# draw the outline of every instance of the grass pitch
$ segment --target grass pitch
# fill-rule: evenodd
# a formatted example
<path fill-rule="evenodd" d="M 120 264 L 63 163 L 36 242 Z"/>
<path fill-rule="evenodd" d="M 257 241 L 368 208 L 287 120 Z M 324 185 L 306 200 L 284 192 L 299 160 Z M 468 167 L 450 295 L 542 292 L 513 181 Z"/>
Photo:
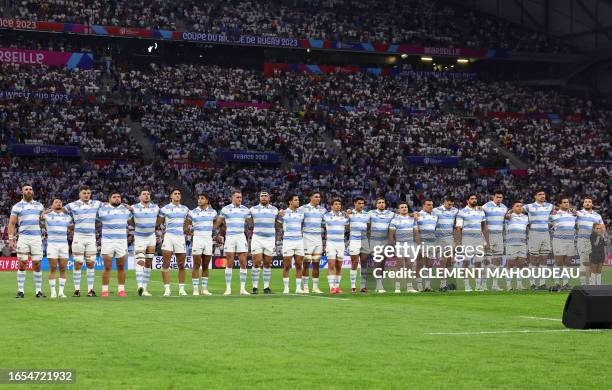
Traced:
<path fill-rule="evenodd" d="M 16 289 L 15 272 L 0 272 L 0 326 L 4 333 L 0 344 L 1 368 L 76 369 L 76 385 L 65 385 L 69 388 L 140 388 L 144 389 L 225 388 L 258 388 L 277 389 L 300 388 L 487 388 L 610 388 L 612 373 L 607 361 L 612 353 L 612 331 L 566 331 L 560 321 L 566 293 L 531 292 L 519 293 L 435 293 L 412 295 L 387 293 L 383 295 L 283 296 L 280 270 L 273 270 L 273 296 L 223 297 L 224 283 L 223 270 L 213 270 L 209 280 L 212 297 L 177 297 L 178 287 L 173 283 L 173 298 L 163 298 L 159 272 L 153 271 L 152 298 L 137 297 L 133 273 L 128 273 L 127 298 L 114 297 L 116 282 L 111 279 L 112 297 L 106 298 L 34 299 L 32 273 L 27 276 L 25 300 L 13 299 Z M 238 293 L 238 272 L 234 272 L 234 291 Z M 101 272 L 97 272 L 96 291 L 100 291 Z M 344 291 L 349 290 L 348 273 L 343 279 Z M 326 289 L 325 271 L 321 271 L 321 286 Z M 69 272 L 66 293 L 73 291 Z M 46 273 L 43 291 L 48 295 Z M 607 271 L 607 279 L 612 281 L 612 272 Z M 186 289 L 191 292 L 189 274 Z"/>

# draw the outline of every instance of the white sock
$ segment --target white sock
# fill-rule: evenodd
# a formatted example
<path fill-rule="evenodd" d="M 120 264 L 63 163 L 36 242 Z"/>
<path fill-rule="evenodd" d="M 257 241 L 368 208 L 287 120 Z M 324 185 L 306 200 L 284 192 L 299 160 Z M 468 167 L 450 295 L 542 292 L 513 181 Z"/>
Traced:
<path fill-rule="evenodd" d="M 80 290 L 81 280 L 81 276 L 82 274 L 81 270 L 73 270 L 73 279 L 74 289 L 76 290 Z"/>
<path fill-rule="evenodd" d="M 200 279 L 200 278 L 195 277 L 197 278 L 192 278 L 192 281 L 193 291 L 199 291 Z"/>
<path fill-rule="evenodd" d="M 94 289 L 95 275 L 95 269 L 91 268 L 92 269 L 88 268 L 87 271 L 87 281 L 88 291 Z"/>
<path fill-rule="evenodd" d="M 185 287 L 184 283 L 179 283 L 179 291 L 184 291 L 184 287 Z"/>
<path fill-rule="evenodd" d="M 470 283 L 468 278 L 464 278 L 464 289 L 470 289 L 471 287 L 470 288 Z"/>
<path fill-rule="evenodd" d="M 341 284 L 342 275 L 336 275 L 336 287 L 339 288 L 340 288 Z"/>
<path fill-rule="evenodd" d="M 596 285 L 597 283 L 597 274 L 593 273 L 591 273 L 589 280 L 589 284 L 592 285 Z"/>
<path fill-rule="evenodd" d="M 150 282 L 151 273 L 152 269 L 150 268 L 146 268 L 146 266 L 143 270 L 143 288 L 146 290 L 148 286 L 149 280 Z"/>
<path fill-rule="evenodd" d="M 209 277 L 203 277 L 202 276 L 201 281 L 202 290 L 207 290 L 208 278 Z"/>
<path fill-rule="evenodd" d="M 356 288 L 356 282 L 357 274 L 357 270 L 350 269 L 350 277 L 351 287 L 352 289 Z"/>
<path fill-rule="evenodd" d="M 284 287 L 287 291 L 289 288 L 289 278 L 287 277 L 283 277 L 283 281 Z"/>
<path fill-rule="evenodd" d="M 56 284 L 56 279 L 49 279 L 49 286 L 51 291 L 54 292 L 55 292 Z"/>
<path fill-rule="evenodd" d="M 108 292 L 109 288 L 109 286 L 107 285 L 102 285 L 102 292 Z"/>
<path fill-rule="evenodd" d="M 563 285 L 565 285 L 569 284 L 569 277 L 567 276 L 563 276 L 562 278 L 563 282 Z M 565 271 L 569 272 L 566 267 L 562 267 L 562 270 Z"/>
<path fill-rule="evenodd" d="M 231 290 L 232 274 L 232 268 L 226 268 L 225 271 L 226 290 Z"/>
<path fill-rule="evenodd" d="M 269 288 L 269 285 L 271 277 L 271 268 L 265 268 L 264 266 L 263 273 L 263 279 L 264 289 L 267 288 Z"/>
<path fill-rule="evenodd" d="M 302 287 L 302 279 L 300 278 L 296 278 L 296 290 L 300 290 Z"/>
<path fill-rule="evenodd" d="M 425 278 L 425 284 L 424 282 L 425 288 L 431 288 L 431 278 Z"/>
<path fill-rule="evenodd" d="M 385 289 L 383 287 L 382 279 L 381 278 L 377 278 L 376 281 L 376 288 L 377 290 L 381 290 Z"/>
<path fill-rule="evenodd" d="M 254 288 L 258 288 L 258 284 L 259 280 L 260 269 L 258 268 L 253 267 L 252 270 L 252 287 Z"/>
<path fill-rule="evenodd" d="M 401 288 L 401 283 L 400 281 L 396 281 L 395 284 L 395 288 L 396 290 L 400 290 Z"/>
<path fill-rule="evenodd" d="M 596 274 L 596 281 L 597 285 L 601 285 L 602 283 L 602 275 L 603 274 L 600 273 Z"/>
<path fill-rule="evenodd" d="M 35 288 L 36 292 L 40 292 L 42 288 L 42 272 L 38 271 L 39 272 L 33 272 L 34 279 L 35 283 Z"/>
<path fill-rule="evenodd" d="M 170 291 L 170 284 L 164 284 L 164 289 L 168 291 Z"/>
<path fill-rule="evenodd" d="M 25 281 L 26 277 L 26 271 L 17 270 L 17 275 L 18 291 L 20 292 L 24 292 Z"/>
<path fill-rule="evenodd" d="M 443 288 L 447 286 L 447 280 L 444 278 L 440 280 L 440 288 Z"/>
<path fill-rule="evenodd" d="M 145 268 L 141 265 L 136 264 L 135 269 L 136 275 L 137 287 L 140 288 L 143 286 L 143 268 Z"/>
<path fill-rule="evenodd" d="M 246 282 L 247 276 L 247 269 L 240 269 L 239 273 L 240 275 L 240 289 L 243 290 L 245 289 Z"/>
<path fill-rule="evenodd" d="M 367 272 L 363 272 L 365 271 L 362 268 L 360 275 L 360 286 L 361 288 L 365 288 L 367 283 Z"/>
<path fill-rule="evenodd" d="M 533 265 L 529 265 L 530 273 L 530 277 L 529 279 L 530 285 L 536 285 L 536 281 L 534 276 L 533 276 L 537 267 Z"/>
<path fill-rule="evenodd" d="M 122 292 L 125 291 L 125 286 L 123 284 L 119 284 L 118 287 L 118 292 Z"/>
<path fill-rule="evenodd" d="M 545 285 L 546 283 L 546 279 L 547 278 L 541 277 L 540 281 L 540 285 Z M 540 269 L 545 269 L 548 267 L 545 265 L 540 265 Z"/>
<path fill-rule="evenodd" d="M 313 277 L 313 289 L 318 289 L 319 278 L 318 277 L 316 278 Z"/>
<path fill-rule="evenodd" d="M 309 278 L 310 280 L 309 276 L 302 276 L 302 278 L 303 288 L 307 289 L 309 286 Z"/>
<path fill-rule="evenodd" d="M 329 275 L 327 276 L 329 287 L 331 288 L 335 288 L 335 275 Z"/>
<path fill-rule="evenodd" d="M 422 290 L 423 288 L 422 278 L 418 277 L 417 280 L 417 288 L 418 290 Z"/>
<path fill-rule="evenodd" d="M 60 277 L 59 280 L 59 291 L 58 291 L 61 295 L 64 291 L 65 286 L 66 282 L 66 279 Z"/>

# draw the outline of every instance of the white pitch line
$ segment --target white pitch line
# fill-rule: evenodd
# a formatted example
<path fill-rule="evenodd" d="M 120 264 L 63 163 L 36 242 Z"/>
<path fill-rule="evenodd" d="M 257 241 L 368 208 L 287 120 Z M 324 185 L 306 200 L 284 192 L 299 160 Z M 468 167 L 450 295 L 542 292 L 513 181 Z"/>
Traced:
<path fill-rule="evenodd" d="M 323 299 L 336 300 L 350 301 L 352 299 L 346 298 L 334 297 L 330 297 L 322 295 L 318 295 L 300 294 L 282 294 L 285 295 L 295 296 L 304 297 L 319 298 Z"/>
<path fill-rule="evenodd" d="M 544 329 L 540 330 L 534 329 L 528 329 L 524 330 L 486 331 L 462 332 L 440 332 L 424 333 L 424 335 L 447 335 L 451 336 L 474 335 L 503 334 L 530 333 L 544 333 L 567 332 L 605 332 L 612 331 L 612 329 L 587 329 L 583 330 L 575 329 Z"/>
<path fill-rule="evenodd" d="M 517 318 L 529 319 L 538 320 L 543 320 L 559 322 L 561 321 L 561 319 L 555 318 L 538 317 L 530 316 L 517 316 Z"/>

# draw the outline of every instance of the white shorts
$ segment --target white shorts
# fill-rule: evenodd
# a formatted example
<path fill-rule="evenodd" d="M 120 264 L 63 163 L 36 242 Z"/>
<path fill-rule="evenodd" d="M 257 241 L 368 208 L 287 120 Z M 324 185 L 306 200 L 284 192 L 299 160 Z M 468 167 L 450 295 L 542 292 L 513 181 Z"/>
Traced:
<path fill-rule="evenodd" d="M 203 236 L 205 237 L 198 236 L 194 236 L 192 243 L 192 255 L 200 255 L 211 256 L 213 251 L 213 241 L 211 236 Z"/>
<path fill-rule="evenodd" d="M 503 256 L 504 252 L 504 242 L 502 233 L 489 233 L 489 246 L 488 255 L 494 257 L 499 257 Z"/>
<path fill-rule="evenodd" d="M 164 251 L 170 251 L 176 254 L 181 254 L 186 253 L 186 245 L 184 236 L 172 235 L 166 234 L 163 240 L 161 249 Z"/>
<path fill-rule="evenodd" d="M 323 244 L 321 235 L 310 235 L 304 234 L 303 244 L 304 252 L 305 256 L 321 255 L 323 252 Z"/>
<path fill-rule="evenodd" d="M 107 239 L 103 239 L 101 245 L 101 255 L 119 258 L 126 256 L 128 252 L 127 244 L 127 240 L 123 240 L 121 239 L 117 240 Z"/>
<path fill-rule="evenodd" d="M 363 239 L 365 240 L 349 240 L 349 255 L 353 256 L 358 255 L 362 253 L 367 254 L 369 253 L 369 247 L 367 239 Z"/>
<path fill-rule="evenodd" d="M 67 241 L 66 243 L 48 243 L 47 246 L 47 251 L 46 251 L 48 259 L 68 259 L 69 255 L 69 249 Z"/>
<path fill-rule="evenodd" d="M 578 238 L 577 243 L 577 247 L 578 253 L 580 257 L 580 261 L 581 265 L 586 265 L 587 267 L 590 263 L 590 255 L 592 251 L 592 246 L 589 238 Z"/>
<path fill-rule="evenodd" d="M 248 252 L 248 246 L 246 238 L 243 233 L 238 235 L 226 236 L 224 247 L 224 251 L 227 255 L 227 253 L 244 253 Z"/>
<path fill-rule="evenodd" d="M 262 237 L 253 235 L 251 242 L 251 254 L 263 254 L 267 256 L 274 256 L 276 253 L 276 237 Z"/>
<path fill-rule="evenodd" d="M 436 237 L 436 245 L 440 246 L 443 253 L 448 251 L 450 246 L 453 250 L 455 246 L 454 241 L 454 236 L 450 235 L 452 236 L 444 236 Z"/>
<path fill-rule="evenodd" d="M 550 234 L 547 232 L 542 232 L 530 231 L 528 238 L 528 244 L 529 254 L 537 256 L 546 256 L 550 254 L 551 250 Z"/>
<path fill-rule="evenodd" d="M 384 246 L 388 245 L 388 241 L 385 239 L 379 240 L 381 239 L 369 239 L 369 241 L 367 240 L 362 240 L 362 246 L 361 253 L 368 254 L 372 254 L 370 253 L 374 252 L 374 248 L 378 246 Z"/>
<path fill-rule="evenodd" d="M 157 242 L 155 233 L 150 234 L 152 235 L 146 236 L 140 236 L 134 235 L 134 249 L 135 253 L 144 253 L 148 247 L 156 247 Z"/>
<path fill-rule="evenodd" d="M 553 238 L 552 246 L 553 248 L 553 252 L 554 256 L 574 256 L 575 254 L 574 239 L 561 239 Z"/>
<path fill-rule="evenodd" d="M 72 246 L 73 257 L 78 255 L 95 256 L 97 253 L 97 245 L 95 236 L 79 236 L 75 235 L 73 239 Z M 74 262 L 83 262 L 82 257 L 80 258 L 75 257 Z"/>
<path fill-rule="evenodd" d="M 344 260 L 345 247 L 345 243 L 327 242 L 326 247 L 326 255 L 328 262 L 331 258 L 331 260 Z"/>
<path fill-rule="evenodd" d="M 283 240 L 282 245 L 282 253 L 283 257 L 298 256 L 304 256 L 304 245 L 303 240 L 299 239 L 300 240 Z"/>
<path fill-rule="evenodd" d="M 526 259 L 527 257 L 527 246 L 528 245 L 525 244 L 521 245 L 507 245 L 506 248 L 506 259 L 509 260 L 513 260 L 517 258 L 521 258 Z"/>
<path fill-rule="evenodd" d="M 42 239 L 40 235 L 33 236 L 21 235 L 17 239 L 16 249 L 19 257 L 20 253 L 24 254 L 28 254 L 33 261 L 40 261 L 42 257 Z"/>
<path fill-rule="evenodd" d="M 465 259 L 469 261 L 473 259 L 478 262 L 480 262 L 483 260 L 484 256 L 481 255 L 484 250 L 484 239 L 481 237 L 477 237 L 464 236 L 462 239 L 462 245 L 464 248 L 464 254 Z M 465 252 L 468 252 L 470 254 L 474 254 L 473 256 L 469 256 L 465 255 Z M 465 247 L 471 247 L 469 251 Z"/>

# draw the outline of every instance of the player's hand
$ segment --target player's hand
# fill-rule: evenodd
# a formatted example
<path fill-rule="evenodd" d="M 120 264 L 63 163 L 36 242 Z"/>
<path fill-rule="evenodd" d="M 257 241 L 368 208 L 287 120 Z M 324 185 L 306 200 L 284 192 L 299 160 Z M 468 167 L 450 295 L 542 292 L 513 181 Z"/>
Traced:
<path fill-rule="evenodd" d="M 418 212 L 414 211 L 412 215 L 415 220 L 418 220 L 419 219 L 419 215 Z"/>
<path fill-rule="evenodd" d="M 15 250 L 16 248 L 16 241 L 13 239 L 9 239 L 8 242 L 8 246 L 11 251 Z"/>
<path fill-rule="evenodd" d="M 556 207 L 551 213 L 552 215 L 556 215 L 558 210 Z"/>
<path fill-rule="evenodd" d="M 280 211 L 279 209 L 278 216 L 280 217 L 284 217 L 285 214 L 283 209 L 281 209 Z"/>

